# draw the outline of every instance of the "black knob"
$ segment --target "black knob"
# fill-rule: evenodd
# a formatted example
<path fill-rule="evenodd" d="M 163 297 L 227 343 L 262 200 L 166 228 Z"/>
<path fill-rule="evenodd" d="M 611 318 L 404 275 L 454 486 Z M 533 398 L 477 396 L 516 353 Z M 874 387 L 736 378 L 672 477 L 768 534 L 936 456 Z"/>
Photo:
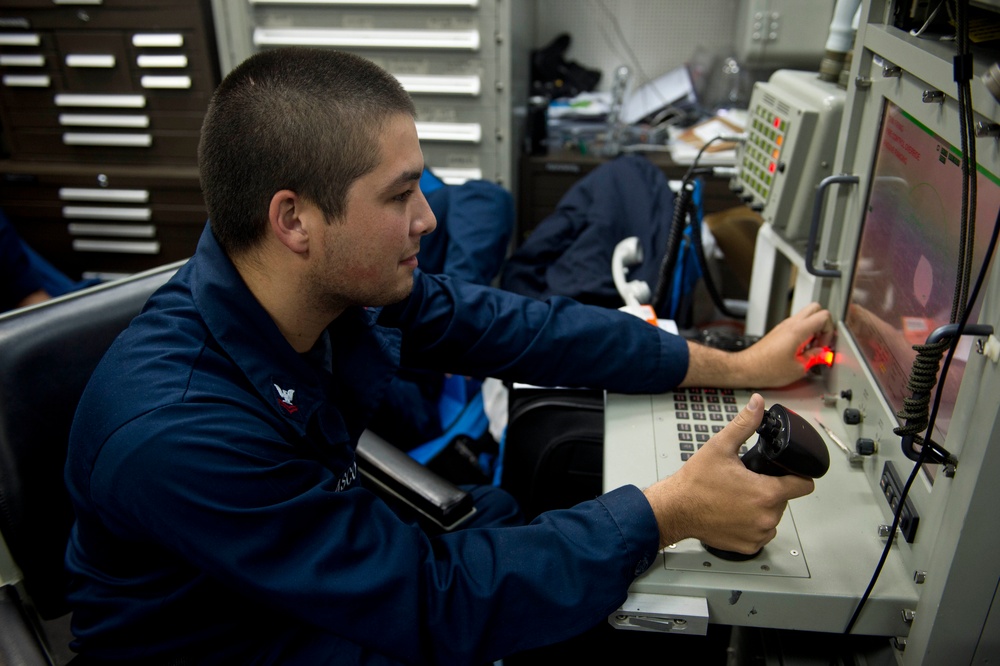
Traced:
<path fill-rule="evenodd" d="M 853 393 L 851 389 L 845 389 L 840 392 L 840 397 L 845 399 L 849 401 L 853 398 Z"/>
<path fill-rule="evenodd" d="M 877 448 L 876 443 L 871 438 L 858 438 L 856 442 L 856 452 L 861 455 L 867 456 L 872 455 L 876 452 Z"/>
<path fill-rule="evenodd" d="M 845 408 L 843 414 L 843 419 L 846 424 L 851 425 L 855 425 L 860 423 L 862 419 L 860 410 L 853 408 Z"/>

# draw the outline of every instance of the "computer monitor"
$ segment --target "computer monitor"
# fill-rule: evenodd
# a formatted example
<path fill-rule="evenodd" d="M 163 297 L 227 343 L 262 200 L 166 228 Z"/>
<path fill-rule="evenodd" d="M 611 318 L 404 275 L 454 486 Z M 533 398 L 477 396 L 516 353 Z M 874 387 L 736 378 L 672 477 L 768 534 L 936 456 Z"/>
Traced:
<path fill-rule="evenodd" d="M 916 353 L 912 346 L 926 343 L 929 334 L 950 322 L 958 273 L 963 178 L 960 150 L 889 99 L 884 104 L 863 217 L 843 319 L 845 330 L 852 336 L 878 388 L 891 408 L 898 413 L 903 407 L 903 400 L 913 394 L 907 383 Z M 1000 179 L 981 165 L 977 166 L 978 200 L 975 230 L 974 272 L 980 267 L 1000 202 Z M 948 372 L 933 435 L 935 442 L 945 440 L 972 340 L 962 338 Z M 969 321 L 975 322 L 979 304 Z M 932 479 L 934 467 L 927 468 Z"/>

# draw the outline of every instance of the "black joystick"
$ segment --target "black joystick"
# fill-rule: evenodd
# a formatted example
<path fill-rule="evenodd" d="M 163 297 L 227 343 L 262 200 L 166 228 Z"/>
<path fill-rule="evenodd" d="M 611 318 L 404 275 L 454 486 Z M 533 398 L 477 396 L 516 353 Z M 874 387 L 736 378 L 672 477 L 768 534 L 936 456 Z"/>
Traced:
<path fill-rule="evenodd" d="M 756 431 L 759 436 L 754 446 L 742 456 L 742 462 L 750 470 L 756 473 L 773 476 L 781 476 L 792 474 L 812 478 L 822 477 L 828 470 L 830 461 L 828 449 L 820 434 L 801 416 L 780 404 L 775 404 L 765 413 L 760 425 Z M 719 549 L 703 544 L 708 551 L 720 558 L 733 561 L 749 560 L 757 556 L 761 551 L 749 555 L 741 553 Z"/>

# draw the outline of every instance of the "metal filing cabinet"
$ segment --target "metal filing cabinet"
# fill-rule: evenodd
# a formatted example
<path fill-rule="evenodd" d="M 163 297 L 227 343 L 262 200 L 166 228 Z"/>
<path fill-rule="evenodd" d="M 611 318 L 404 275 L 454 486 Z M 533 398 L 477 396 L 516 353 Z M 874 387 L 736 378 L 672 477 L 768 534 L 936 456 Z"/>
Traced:
<path fill-rule="evenodd" d="M 7 159 L 0 161 L 0 204 L 23 238 L 37 251 L 70 276 L 129 273 L 190 256 L 206 220 L 197 174 L 196 155 L 201 119 L 220 76 L 208 0 L 7 0 L 0 9 L 0 111 Z"/>
<path fill-rule="evenodd" d="M 534 0 L 293 0 L 213 0 L 221 64 L 225 73 L 247 57 L 263 49 L 290 45 L 334 48 L 353 52 L 375 61 L 397 77 L 413 98 L 418 111 L 417 128 L 427 166 L 451 185 L 470 179 L 489 179 L 513 190 L 515 165 L 523 130 L 515 109 L 524 107 L 528 89 L 529 61 Z"/>

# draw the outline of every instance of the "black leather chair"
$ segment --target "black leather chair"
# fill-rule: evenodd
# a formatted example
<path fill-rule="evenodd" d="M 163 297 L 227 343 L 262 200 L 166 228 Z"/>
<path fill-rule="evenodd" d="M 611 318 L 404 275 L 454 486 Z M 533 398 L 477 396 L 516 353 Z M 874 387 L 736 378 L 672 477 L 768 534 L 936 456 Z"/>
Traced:
<path fill-rule="evenodd" d="M 106 283 L 38 305 L 0 315 L 0 531 L 14 565 L 4 577 L 0 605 L 4 613 L 0 655 L 11 657 L 11 663 L 59 663 L 68 652 L 50 633 L 68 613 L 64 592 L 67 579 L 62 560 L 74 516 L 63 481 L 63 469 L 70 426 L 79 398 L 94 368 L 116 336 L 129 324 L 152 292 L 169 279 L 181 264 L 177 263 L 118 281 Z"/>
<path fill-rule="evenodd" d="M 0 553 L 0 664 L 59 664 L 69 660 L 68 610 L 64 592 L 68 578 L 62 562 L 74 514 L 62 478 L 69 431 L 78 402 L 88 379 L 113 340 L 140 311 L 147 298 L 173 275 L 183 261 L 117 281 L 94 287 L 32 307 L 0 315 Z M 359 449 L 359 469 L 375 488 L 409 504 L 436 530 L 451 530 L 475 510 L 470 496 L 398 451 L 368 435 Z"/>

